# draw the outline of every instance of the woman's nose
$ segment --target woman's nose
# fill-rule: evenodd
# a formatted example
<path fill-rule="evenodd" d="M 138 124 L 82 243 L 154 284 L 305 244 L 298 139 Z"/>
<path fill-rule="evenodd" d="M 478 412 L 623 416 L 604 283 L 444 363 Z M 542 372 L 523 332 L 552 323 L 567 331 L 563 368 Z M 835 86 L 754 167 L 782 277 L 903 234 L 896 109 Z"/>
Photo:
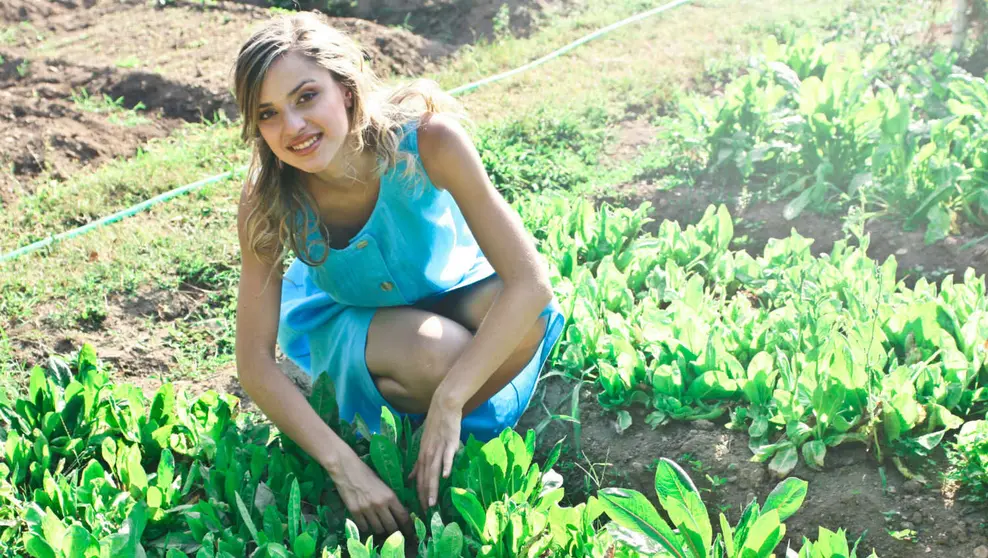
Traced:
<path fill-rule="evenodd" d="M 301 115 L 294 111 L 286 111 L 284 119 L 285 125 L 285 130 L 288 137 L 289 142 L 304 129 L 305 121 Z"/>

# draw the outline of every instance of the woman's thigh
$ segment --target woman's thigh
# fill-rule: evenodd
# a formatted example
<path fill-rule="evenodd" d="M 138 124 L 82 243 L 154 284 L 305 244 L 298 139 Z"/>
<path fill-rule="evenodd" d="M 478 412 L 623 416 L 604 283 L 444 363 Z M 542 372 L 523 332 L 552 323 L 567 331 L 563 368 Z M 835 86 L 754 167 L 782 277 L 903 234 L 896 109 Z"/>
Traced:
<path fill-rule="evenodd" d="M 453 320 L 429 311 L 407 307 L 379 309 L 372 320 L 367 334 L 366 363 L 373 379 L 387 401 L 403 412 L 424 412 L 435 390 L 450 368 L 472 338 L 471 332 Z"/>
<path fill-rule="evenodd" d="M 502 288 L 500 278 L 492 278 L 459 290 L 424 308 L 404 307 L 379 309 L 369 327 L 366 350 L 367 367 L 383 396 L 398 409 L 405 412 L 425 412 L 436 388 L 465 349 Z M 532 358 L 545 333 L 546 318 L 540 318 L 532 326 L 512 353 L 507 356 L 464 409 L 465 414 L 507 385 Z"/>

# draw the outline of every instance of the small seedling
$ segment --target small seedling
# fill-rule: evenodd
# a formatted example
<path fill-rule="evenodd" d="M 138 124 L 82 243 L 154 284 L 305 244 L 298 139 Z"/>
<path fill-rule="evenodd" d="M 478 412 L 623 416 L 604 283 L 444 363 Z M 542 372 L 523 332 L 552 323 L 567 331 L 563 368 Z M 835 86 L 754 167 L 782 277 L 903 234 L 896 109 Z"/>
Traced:
<path fill-rule="evenodd" d="M 123 59 L 115 61 L 115 65 L 120 68 L 127 69 L 135 68 L 141 64 L 141 61 L 135 56 L 130 56 Z"/>

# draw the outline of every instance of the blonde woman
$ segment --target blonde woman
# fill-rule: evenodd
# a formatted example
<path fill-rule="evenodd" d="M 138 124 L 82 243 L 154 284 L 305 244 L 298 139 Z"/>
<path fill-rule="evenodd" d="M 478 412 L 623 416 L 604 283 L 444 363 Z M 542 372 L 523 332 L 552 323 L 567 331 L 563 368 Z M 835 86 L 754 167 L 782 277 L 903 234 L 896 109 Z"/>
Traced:
<path fill-rule="evenodd" d="M 235 91 L 243 122 L 243 138 L 254 146 L 253 162 L 239 204 L 238 227 L 242 256 L 235 351 L 241 385 L 267 417 L 327 470 L 358 527 L 384 533 L 407 525 L 408 516 L 393 493 L 317 415 L 275 362 L 275 344 L 311 378 L 325 372 L 334 380 L 342 418 L 350 420 L 358 413 L 376 432 L 382 407 L 425 421 L 420 454 L 413 471 L 423 509 L 435 505 L 440 474 L 448 477 L 459 442 L 471 434 L 484 441 L 515 424 L 529 402 L 545 361 L 560 335 L 564 321 L 549 285 L 547 270 L 519 218 L 491 184 L 472 141 L 460 123 L 456 102 L 430 82 L 421 80 L 395 90 L 385 90 L 364 63 L 358 45 L 314 14 L 296 14 L 271 20 L 242 46 L 235 66 Z M 290 250 L 297 258 L 282 275 L 283 261 Z"/>

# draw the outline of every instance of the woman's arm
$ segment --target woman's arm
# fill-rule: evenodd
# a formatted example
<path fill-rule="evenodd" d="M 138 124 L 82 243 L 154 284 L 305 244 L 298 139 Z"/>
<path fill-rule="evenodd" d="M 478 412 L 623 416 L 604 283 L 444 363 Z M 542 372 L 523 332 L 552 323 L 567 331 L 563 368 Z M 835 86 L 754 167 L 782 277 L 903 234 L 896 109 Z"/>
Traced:
<path fill-rule="evenodd" d="M 249 209 L 242 194 L 238 215 L 238 228 L 242 257 L 242 268 L 238 294 L 235 347 L 238 375 L 243 388 L 254 402 L 279 430 L 294 441 L 329 473 L 358 526 L 365 531 L 370 528 L 376 532 L 392 532 L 409 523 L 407 514 L 392 491 L 359 459 L 355 453 L 315 412 L 293 382 L 283 374 L 275 362 L 275 347 L 280 309 L 281 279 L 280 264 L 267 264 L 253 254 L 247 241 L 245 222 Z"/>
<path fill-rule="evenodd" d="M 418 493 L 424 507 L 434 505 L 438 492 L 439 473 L 448 478 L 459 442 L 460 425 L 464 405 L 490 378 L 520 344 L 551 300 L 552 292 L 545 263 L 537 252 L 519 217 L 492 185 L 474 145 L 465 130 L 454 119 L 441 115 L 424 118 L 419 130 L 419 150 L 423 165 L 433 184 L 450 192 L 464 216 L 480 247 L 501 279 L 503 288 L 480 325 L 474 337 L 449 370 L 435 392 L 427 414 L 420 454 L 411 475 L 418 477 Z"/>
<path fill-rule="evenodd" d="M 318 416 L 291 380 L 282 373 L 275 361 L 275 348 L 280 308 L 281 284 L 281 264 L 269 264 L 257 258 L 248 247 L 245 222 L 249 209 L 242 194 L 238 215 L 238 229 L 242 258 L 242 265 L 237 304 L 235 353 L 239 379 L 245 391 L 270 420 L 330 472 L 338 469 L 338 461 L 344 443 Z"/>
<path fill-rule="evenodd" d="M 504 286 L 470 343 L 437 389 L 434 401 L 439 404 L 462 409 L 467 400 L 476 393 L 518 346 L 553 296 L 546 266 L 517 214 L 491 184 L 478 153 L 467 133 L 454 119 L 439 114 L 424 120 L 419 132 L 419 149 L 423 165 L 434 185 L 450 192 L 456 201 L 479 245 L 502 281 Z"/>

